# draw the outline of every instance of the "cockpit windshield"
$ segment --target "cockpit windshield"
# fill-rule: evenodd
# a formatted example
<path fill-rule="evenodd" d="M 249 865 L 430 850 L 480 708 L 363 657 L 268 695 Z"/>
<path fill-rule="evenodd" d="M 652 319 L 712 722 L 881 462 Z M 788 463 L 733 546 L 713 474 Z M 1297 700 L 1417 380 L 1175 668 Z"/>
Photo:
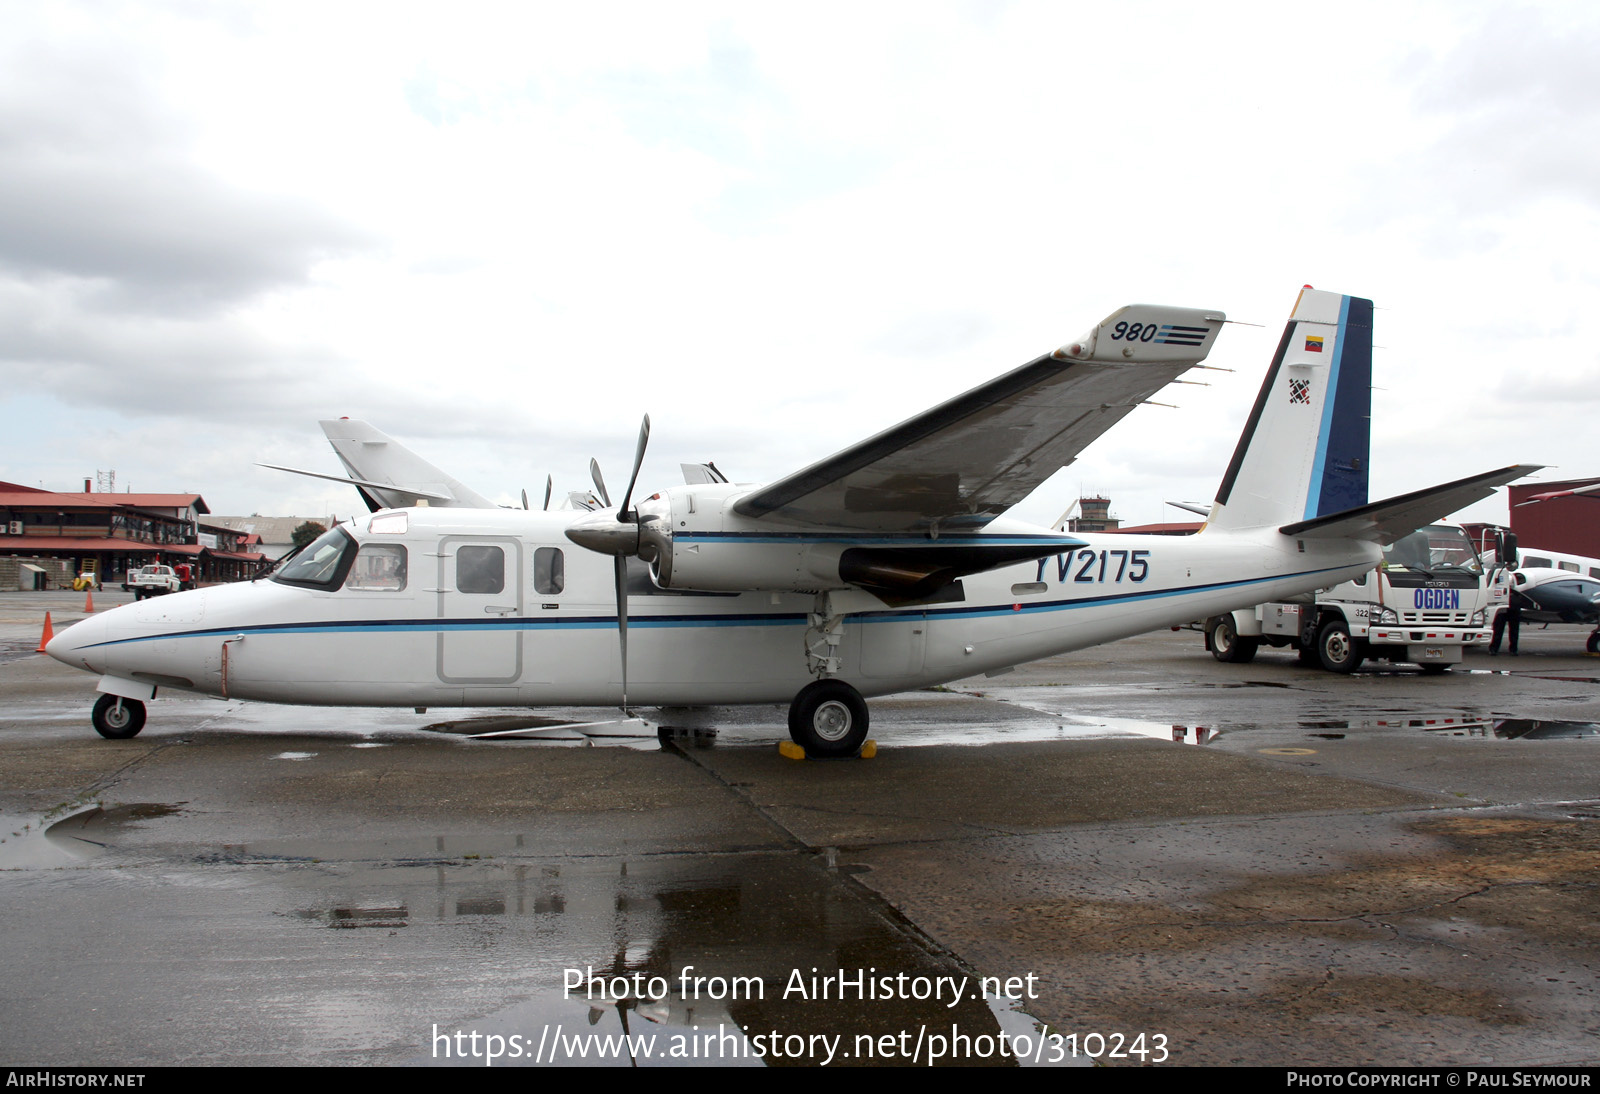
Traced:
<path fill-rule="evenodd" d="M 1450 571 L 1477 574 L 1482 573 L 1482 565 L 1469 537 L 1462 528 L 1446 525 L 1435 525 L 1417 531 L 1384 548 L 1384 565 L 1390 569 L 1403 569 L 1423 573 Z"/>
<path fill-rule="evenodd" d="M 357 545 L 351 536 L 341 527 L 336 527 L 320 536 L 272 576 L 273 581 L 294 586 L 335 590 L 343 581 L 357 550 Z"/>

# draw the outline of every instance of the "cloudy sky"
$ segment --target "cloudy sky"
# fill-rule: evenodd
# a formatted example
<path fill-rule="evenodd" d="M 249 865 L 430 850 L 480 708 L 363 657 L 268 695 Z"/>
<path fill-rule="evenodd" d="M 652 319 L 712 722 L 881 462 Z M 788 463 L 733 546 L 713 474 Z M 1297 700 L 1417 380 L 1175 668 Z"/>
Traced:
<path fill-rule="evenodd" d="M 0 478 L 67 491 L 112 468 L 120 490 L 201 492 L 216 513 L 349 514 L 353 490 L 255 468 L 256 460 L 338 471 L 316 419 L 363 416 L 492 498 L 586 486 L 590 455 L 623 481 L 642 413 L 655 424 L 643 485 L 678 483 L 678 462 L 711 459 L 740 482 L 777 477 L 1073 338 L 1123 303 L 1214 307 L 1251 324 L 1225 328 L 1202 386 L 1170 389 L 1178 408 L 1142 407 L 1017 510 L 1048 523 L 1083 491 L 1107 493 L 1128 523 L 1184 519 L 1165 499 L 1210 500 L 1299 286 L 1370 296 L 1377 303 L 1373 497 L 1515 462 L 1557 464 L 1545 478 L 1594 475 L 1600 351 L 1581 325 L 1596 312 L 1600 246 L 1600 8 L 1587 4 L 874 3 L 85 3 L 0 0 Z M 1502 499 L 1471 513 L 1504 520 Z"/>

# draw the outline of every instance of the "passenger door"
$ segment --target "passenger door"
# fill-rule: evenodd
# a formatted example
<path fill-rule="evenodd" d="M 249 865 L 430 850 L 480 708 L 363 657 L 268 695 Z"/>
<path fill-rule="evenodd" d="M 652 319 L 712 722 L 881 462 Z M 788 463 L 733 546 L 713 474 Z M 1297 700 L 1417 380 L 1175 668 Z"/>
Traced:
<path fill-rule="evenodd" d="M 523 585 L 520 541 L 510 537 L 446 536 L 440 543 L 438 674 L 441 681 L 454 684 L 513 683 L 520 677 L 522 652 Z"/>

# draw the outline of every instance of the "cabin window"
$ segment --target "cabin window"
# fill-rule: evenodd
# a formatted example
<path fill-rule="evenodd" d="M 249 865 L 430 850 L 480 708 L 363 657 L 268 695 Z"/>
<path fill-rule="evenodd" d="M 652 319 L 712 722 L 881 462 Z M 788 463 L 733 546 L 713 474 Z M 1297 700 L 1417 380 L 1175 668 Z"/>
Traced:
<path fill-rule="evenodd" d="M 339 526 L 325 533 L 289 560 L 272 579 L 281 583 L 312 588 L 337 589 L 342 583 L 357 549 L 355 541 Z"/>
<path fill-rule="evenodd" d="M 484 546 L 462 545 L 456 554 L 456 587 L 459 592 L 481 594 L 498 594 L 504 589 L 505 565 L 504 551 L 499 546 Z"/>
<path fill-rule="evenodd" d="M 1580 572 L 1580 566 L 1576 563 L 1564 561 L 1559 563 L 1559 568 L 1574 573 Z"/>
<path fill-rule="evenodd" d="M 399 591 L 405 589 L 407 581 L 407 550 L 402 545 L 366 543 L 360 548 L 345 585 L 346 589 Z"/>
<path fill-rule="evenodd" d="M 534 585 L 537 593 L 547 595 L 560 594 L 564 588 L 564 554 L 560 548 L 536 548 L 534 556 Z"/>
<path fill-rule="evenodd" d="M 1530 556 L 1524 555 L 1520 564 L 1525 568 L 1553 568 L 1552 559 L 1538 556 Z"/>

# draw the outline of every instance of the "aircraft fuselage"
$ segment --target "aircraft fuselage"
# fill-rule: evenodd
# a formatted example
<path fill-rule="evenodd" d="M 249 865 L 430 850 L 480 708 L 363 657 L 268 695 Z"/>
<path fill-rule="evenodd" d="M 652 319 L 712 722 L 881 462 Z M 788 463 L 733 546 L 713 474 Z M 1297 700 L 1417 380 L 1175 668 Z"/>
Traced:
<path fill-rule="evenodd" d="M 623 699 L 612 560 L 572 545 L 563 531 L 585 513 L 422 508 L 381 512 L 343 527 L 352 541 L 344 572 L 297 585 L 271 579 L 175 594 L 116 609 L 64 630 L 48 647 L 52 657 L 104 677 L 100 690 L 145 699 L 162 687 L 280 703 L 368 706 L 615 705 Z M 1358 541 L 1298 540 L 1264 529 L 1250 534 L 1210 532 L 1184 537 L 1114 535 L 1061 537 L 1061 553 L 965 577 L 938 602 L 891 608 L 858 589 L 835 592 L 834 611 L 843 615 L 836 676 L 871 697 L 983 673 L 1336 583 L 1368 570 L 1379 557 L 1378 547 Z M 640 565 L 631 580 L 628 610 L 628 700 L 648 706 L 788 702 L 814 675 L 806 650 L 818 597 L 802 592 L 670 593 L 655 589 Z M 1049 531 L 999 519 L 983 534 L 1052 536 Z"/>

